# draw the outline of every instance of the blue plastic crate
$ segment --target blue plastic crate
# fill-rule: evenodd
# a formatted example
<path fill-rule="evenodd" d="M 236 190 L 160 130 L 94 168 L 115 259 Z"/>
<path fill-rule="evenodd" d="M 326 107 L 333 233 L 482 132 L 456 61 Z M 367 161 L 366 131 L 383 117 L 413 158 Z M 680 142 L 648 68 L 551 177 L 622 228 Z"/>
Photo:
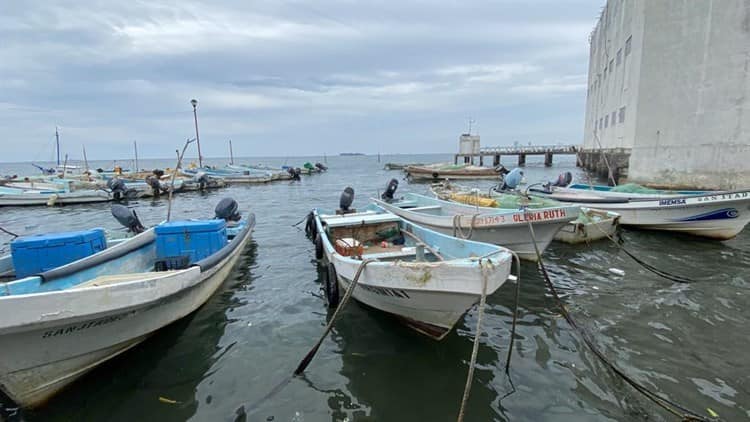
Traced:
<path fill-rule="evenodd" d="M 185 256 L 189 257 L 189 263 L 194 263 L 215 253 L 227 244 L 226 222 L 222 219 L 204 220 L 172 221 L 155 227 L 156 239 L 156 247 L 157 259 L 162 260 L 169 258 Z"/>
<path fill-rule="evenodd" d="M 26 236 L 17 238 L 11 242 L 11 252 L 16 278 L 21 278 L 43 272 L 72 262 L 94 254 L 106 248 L 106 241 L 104 229 L 98 228 L 91 230 Z"/>

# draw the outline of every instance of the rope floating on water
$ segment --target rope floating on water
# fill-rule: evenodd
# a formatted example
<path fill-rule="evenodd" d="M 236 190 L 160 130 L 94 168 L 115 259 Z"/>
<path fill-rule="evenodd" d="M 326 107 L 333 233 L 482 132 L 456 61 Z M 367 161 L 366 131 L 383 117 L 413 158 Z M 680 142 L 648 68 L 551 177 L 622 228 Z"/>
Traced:
<path fill-rule="evenodd" d="M 705 422 L 719 420 L 715 418 L 710 419 L 690 410 L 679 404 L 661 396 L 642 385 L 621 370 L 610 361 L 589 338 L 583 330 L 578 325 L 569 313 L 565 305 L 551 281 L 538 248 L 531 222 L 528 224 L 535 251 L 538 259 L 538 266 L 548 287 L 556 301 L 562 315 L 571 327 L 578 332 L 584 342 L 592 353 L 607 367 L 618 376 L 647 398 L 669 412 L 685 421 L 696 421 Z"/>

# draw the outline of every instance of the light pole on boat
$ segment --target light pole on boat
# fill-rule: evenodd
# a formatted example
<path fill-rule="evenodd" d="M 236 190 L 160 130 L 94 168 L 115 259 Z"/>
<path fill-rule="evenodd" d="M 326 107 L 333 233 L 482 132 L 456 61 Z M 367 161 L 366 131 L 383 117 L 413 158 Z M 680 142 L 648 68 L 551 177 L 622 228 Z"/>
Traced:
<path fill-rule="evenodd" d="M 197 119 L 197 106 L 198 102 L 196 99 L 192 99 L 190 102 L 193 108 L 194 116 L 195 127 L 197 147 L 198 151 L 199 167 L 202 167 L 202 157 L 199 138 L 199 135 Z"/>

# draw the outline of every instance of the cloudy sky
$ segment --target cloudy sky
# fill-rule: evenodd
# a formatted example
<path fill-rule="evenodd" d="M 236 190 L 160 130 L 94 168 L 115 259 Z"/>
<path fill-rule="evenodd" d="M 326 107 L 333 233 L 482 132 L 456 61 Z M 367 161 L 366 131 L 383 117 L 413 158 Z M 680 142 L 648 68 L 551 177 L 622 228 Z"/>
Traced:
<path fill-rule="evenodd" d="M 135 139 L 143 157 L 170 157 L 176 147 L 194 134 L 191 98 L 199 99 L 198 118 L 204 156 L 228 156 L 227 141 L 232 138 L 236 156 L 277 156 L 348 152 L 392 153 L 455 152 L 458 137 L 472 117 L 483 144 L 580 142 L 582 136 L 588 54 L 588 35 L 595 23 L 602 0 L 389 1 L 368 2 L 348 0 L 291 1 L 219 0 L 210 2 L 94 1 L 77 0 L 68 2 L 0 2 L 0 126 L 3 162 L 51 159 L 55 125 L 59 126 L 64 149 L 77 156 L 84 144 L 90 159 L 129 158 Z"/>

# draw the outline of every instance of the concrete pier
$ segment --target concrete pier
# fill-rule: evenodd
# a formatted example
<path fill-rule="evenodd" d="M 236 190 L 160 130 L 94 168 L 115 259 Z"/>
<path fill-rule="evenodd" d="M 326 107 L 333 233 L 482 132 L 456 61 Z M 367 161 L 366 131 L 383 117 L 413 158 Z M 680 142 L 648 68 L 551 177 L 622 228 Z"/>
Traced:
<path fill-rule="evenodd" d="M 578 147 L 571 145 L 543 145 L 539 146 L 523 146 L 491 147 L 481 148 L 478 152 L 466 153 L 459 153 L 454 156 L 454 163 L 458 164 L 459 160 L 466 164 L 473 164 L 476 157 L 478 157 L 480 165 L 484 165 L 484 157 L 489 156 L 493 156 L 493 166 L 500 165 L 502 155 L 514 155 L 518 156 L 518 166 L 521 167 L 525 166 L 527 155 L 543 155 L 545 166 L 551 166 L 553 163 L 553 155 L 574 155 L 578 152 Z"/>

